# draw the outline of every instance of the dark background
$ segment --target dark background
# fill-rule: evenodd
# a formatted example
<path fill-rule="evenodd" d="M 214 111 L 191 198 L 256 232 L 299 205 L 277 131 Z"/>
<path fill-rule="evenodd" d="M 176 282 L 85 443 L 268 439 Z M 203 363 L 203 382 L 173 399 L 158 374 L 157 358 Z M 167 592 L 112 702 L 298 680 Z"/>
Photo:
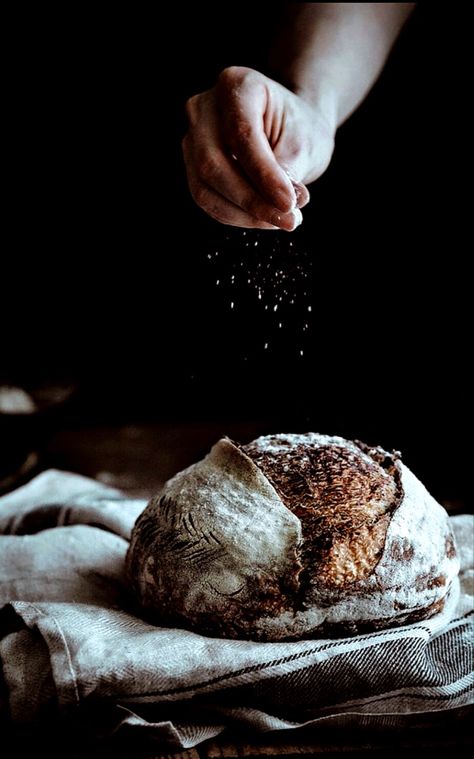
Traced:
<path fill-rule="evenodd" d="M 468 24 L 461 5 L 419 4 L 371 95 L 338 134 L 334 159 L 326 174 L 314 185 L 302 228 L 292 234 L 237 231 L 211 221 L 192 204 L 186 185 L 179 144 L 185 129 L 185 98 L 212 85 L 221 68 L 234 64 L 262 67 L 265 44 L 277 19 L 277 4 L 195 4 L 157 11 L 113 9 L 108 16 L 77 9 L 49 19 L 42 13 L 12 22 L 8 78 L 11 86 L 4 115 L 8 136 L 4 143 L 7 167 L 2 275 L 2 339 L 0 381 L 34 387 L 47 381 L 72 380 L 79 390 L 64 423 L 238 419 L 265 419 L 269 431 L 318 431 L 354 437 L 403 451 L 405 461 L 438 496 L 468 497 L 467 299 L 471 289 L 465 263 L 470 237 L 465 178 L 469 120 L 466 114 Z M 281 275 L 268 277 L 272 267 L 287 274 L 296 303 L 280 302 L 279 316 L 271 310 L 281 290 Z M 255 282 L 264 288 L 263 302 L 256 299 Z"/>

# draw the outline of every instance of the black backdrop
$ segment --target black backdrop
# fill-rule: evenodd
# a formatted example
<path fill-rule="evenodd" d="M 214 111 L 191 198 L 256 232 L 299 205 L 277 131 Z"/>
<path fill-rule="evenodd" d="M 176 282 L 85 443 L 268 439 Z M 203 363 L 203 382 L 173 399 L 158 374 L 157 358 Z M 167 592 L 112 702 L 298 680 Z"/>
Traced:
<path fill-rule="evenodd" d="M 451 4 L 449 13 L 420 3 L 402 35 L 378 83 L 361 108 L 338 133 L 334 159 L 326 175 L 314 185 L 302 227 L 292 235 L 238 231 L 218 225 L 195 208 L 187 192 L 180 150 L 186 96 L 210 86 L 224 65 L 260 65 L 265 40 L 276 17 L 276 4 L 200 4 L 152 12 L 113 9 L 108 15 L 75 10 L 61 17 L 28 17 L 11 24 L 10 91 L 6 112 L 7 193 L 2 285 L 2 380 L 27 384 L 67 376 L 81 383 L 82 418 L 149 419 L 264 418 L 272 431 L 311 429 L 357 437 L 403 450 L 405 459 L 438 493 L 462 497 L 467 487 L 467 299 L 471 290 L 464 262 L 470 237 L 465 185 L 468 120 L 463 102 L 466 97 L 466 20 L 460 5 Z M 268 277 L 273 267 L 287 276 L 295 302 L 279 301 L 279 312 L 272 311 L 281 287 L 281 274 Z M 255 284 L 263 286 L 263 302 L 256 297 Z"/>

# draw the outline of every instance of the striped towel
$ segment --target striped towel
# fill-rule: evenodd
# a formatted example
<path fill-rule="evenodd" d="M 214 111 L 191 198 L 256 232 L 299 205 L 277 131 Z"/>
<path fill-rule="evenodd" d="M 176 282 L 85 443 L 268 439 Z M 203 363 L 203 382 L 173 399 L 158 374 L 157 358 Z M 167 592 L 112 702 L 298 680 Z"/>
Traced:
<path fill-rule="evenodd" d="M 461 576 L 442 613 L 422 623 L 343 639 L 266 643 L 209 638 L 186 630 L 154 627 L 133 614 L 124 576 L 124 559 L 132 526 L 146 501 L 127 499 L 114 490 L 74 474 L 49 470 L 18 490 L 0 498 L 0 721 L 9 725 L 44 724 L 95 734 L 151 742 L 167 750 L 190 748 L 230 727 L 269 731 L 331 725 L 394 728 L 439 719 L 440 714 L 463 712 L 474 700 L 473 647 L 473 516 L 464 515 L 451 518 L 461 562 Z"/>

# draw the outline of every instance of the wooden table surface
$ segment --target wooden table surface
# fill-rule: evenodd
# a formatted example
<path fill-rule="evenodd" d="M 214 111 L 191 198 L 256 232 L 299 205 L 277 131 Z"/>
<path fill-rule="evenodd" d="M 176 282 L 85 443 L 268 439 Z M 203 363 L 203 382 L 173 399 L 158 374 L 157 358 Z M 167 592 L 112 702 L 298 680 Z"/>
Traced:
<path fill-rule="evenodd" d="M 273 432 L 262 420 L 235 422 L 134 424 L 83 427 L 76 424 L 69 429 L 59 429 L 39 453 L 36 471 L 51 467 L 77 472 L 119 488 L 130 496 L 147 498 L 158 492 L 170 476 L 202 457 L 220 436 L 226 435 L 244 444 L 259 435 Z M 369 731 L 343 731 L 339 730 L 295 731 L 262 735 L 233 735 L 229 733 L 190 750 L 173 754 L 141 754 L 124 747 L 112 755 L 150 759 L 161 756 L 172 756 L 178 759 L 214 759 L 218 757 L 238 757 L 267 756 L 282 757 L 350 754 L 354 756 L 428 756 L 438 749 L 453 751 L 456 757 L 470 755 L 473 744 L 469 717 L 466 710 L 458 710 L 447 718 L 443 716 L 435 729 L 432 724 L 388 733 Z M 446 506 L 450 512 L 463 512 L 465 504 L 447 502 Z M 104 750 L 100 749 L 97 756 L 105 756 Z M 96 756 L 95 751 L 87 753 L 88 757 Z M 35 756 L 35 750 L 24 755 Z M 49 756 L 57 756 L 52 751 Z"/>

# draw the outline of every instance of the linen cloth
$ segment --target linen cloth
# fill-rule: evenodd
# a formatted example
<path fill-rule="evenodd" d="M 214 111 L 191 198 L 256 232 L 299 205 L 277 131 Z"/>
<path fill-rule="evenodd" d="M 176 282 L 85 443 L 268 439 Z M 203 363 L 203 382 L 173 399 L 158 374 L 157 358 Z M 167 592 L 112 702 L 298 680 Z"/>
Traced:
<path fill-rule="evenodd" d="M 265 731 L 323 725 L 396 727 L 446 714 L 474 704 L 473 632 L 474 628 L 473 599 L 474 575 L 473 544 L 474 516 L 464 515 L 451 518 L 461 562 L 460 576 L 441 615 L 416 624 L 348 638 L 269 643 L 209 638 L 187 630 L 155 627 L 140 618 L 128 593 L 123 561 L 134 522 L 147 503 L 143 500 L 128 499 L 117 491 L 76 474 L 49 470 L 0 500 L 0 719 L 19 725 L 33 723 L 73 724 L 94 734 L 145 737 L 168 749 L 190 748 L 232 726 Z"/>

